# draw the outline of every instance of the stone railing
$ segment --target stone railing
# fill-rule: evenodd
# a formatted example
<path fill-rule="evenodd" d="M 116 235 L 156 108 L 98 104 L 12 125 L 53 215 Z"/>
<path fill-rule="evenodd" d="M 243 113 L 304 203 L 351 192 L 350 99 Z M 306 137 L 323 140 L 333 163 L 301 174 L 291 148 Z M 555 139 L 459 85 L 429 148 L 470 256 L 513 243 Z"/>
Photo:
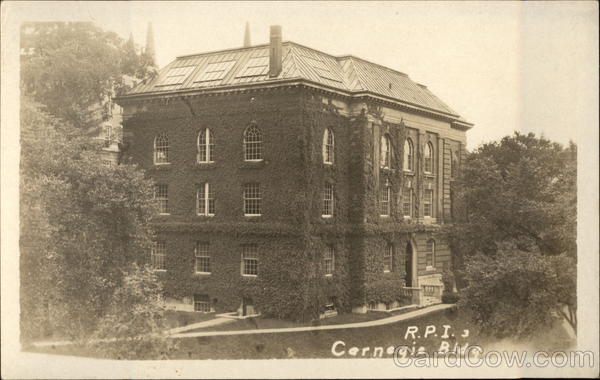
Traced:
<path fill-rule="evenodd" d="M 403 287 L 402 290 L 402 296 L 410 300 L 412 304 L 416 305 L 421 306 L 422 302 L 422 288 L 418 287 Z"/>

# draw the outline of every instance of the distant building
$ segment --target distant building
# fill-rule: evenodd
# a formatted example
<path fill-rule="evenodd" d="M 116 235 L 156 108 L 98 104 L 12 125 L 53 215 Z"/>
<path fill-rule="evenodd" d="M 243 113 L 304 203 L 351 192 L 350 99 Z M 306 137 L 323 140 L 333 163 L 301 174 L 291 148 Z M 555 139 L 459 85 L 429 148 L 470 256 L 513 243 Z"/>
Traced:
<path fill-rule="evenodd" d="M 336 57 L 292 42 L 282 42 L 280 26 L 271 27 L 270 44 L 179 57 L 160 71 L 157 77 L 138 86 L 117 100 L 124 110 L 124 160 L 142 165 L 156 182 L 155 195 L 161 202 L 161 211 L 155 221 L 157 236 L 149 258 L 164 281 L 166 298 L 172 307 L 186 310 L 232 312 L 243 314 L 261 313 L 284 318 L 307 319 L 339 312 L 391 309 L 411 304 L 423 305 L 440 302 L 442 289 L 441 272 L 450 265 L 450 249 L 437 233 L 443 224 L 451 222 L 451 183 L 464 155 L 467 129 L 473 127 L 427 89 L 400 72 L 351 56 Z"/>

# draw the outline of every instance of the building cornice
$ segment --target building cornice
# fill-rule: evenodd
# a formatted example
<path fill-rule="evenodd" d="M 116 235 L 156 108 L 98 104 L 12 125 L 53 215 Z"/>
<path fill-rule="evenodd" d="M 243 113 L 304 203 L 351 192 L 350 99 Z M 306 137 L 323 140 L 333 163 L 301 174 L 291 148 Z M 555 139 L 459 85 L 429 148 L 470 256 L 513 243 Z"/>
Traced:
<path fill-rule="evenodd" d="M 196 97 L 206 95 L 224 95 L 234 93 L 245 93 L 266 90 L 290 87 L 305 87 L 323 91 L 353 101 L 362 99 L 369 100 L 392 107 L 411 112 L 421 113 L 431 117 L 438 118 L 450 122 L 452 127 L 463 130 L 467 130 L 471 128 L 473 124 L 460 120 L 459 115 L 441 112 L 430 108 L 398 100 L 394 98 L 381 95 L 368 91 L 347 91 L 339 89 L 302 78 L 290 78 L 270 81 L 266 83 L 262 82 L 258 83 L 248 83 L 207 88 L 201 88 L 180 90 L 151 92 L 119 96 L 114 99 L 120 106 L 131 103 L 164 99 Z"/>

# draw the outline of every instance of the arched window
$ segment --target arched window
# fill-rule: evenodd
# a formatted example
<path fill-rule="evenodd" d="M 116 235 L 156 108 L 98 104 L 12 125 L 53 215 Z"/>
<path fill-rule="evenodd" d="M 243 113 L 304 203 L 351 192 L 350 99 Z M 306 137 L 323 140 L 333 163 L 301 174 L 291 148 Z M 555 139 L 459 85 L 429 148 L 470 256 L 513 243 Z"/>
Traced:
<path fill-rule="evenodd" d="M 169 142 L 168 137 L 166 133 L 162 133 L 155 137 L 154 142 L 154 164 L 164 164 L 169 163 Z"/>
<path fill-rule="evenodd" d="M 431 269 L 435 268 L 435 242 L 432 238 L 427 241 L 426 248 L 426 266 Z"/>
<path fill-rule="evenodd" d="M 324 163 L 329 164 L 333 164 L 334 160 L 334 135 L 331 129 L 327 128 L 324 133 L 323 140 L 323 157 Z"/>
<path fill-rule="evenodd" d="M 405 141 L 404 146 L 404 160 L 403 167 L 404 165 L 404 170 L 409 171 L 414 171 L 414 153 L 412 140 L 408 137 Z"/>
<path fill-rule="evenodd" d="M 425 147 L 424 158 L 424 171 L 427 173 L 432 173 L 433 171 L 433 146 L 431 142 L 428 142 Z"/>
<path fill-rule="evenodd" d="M 247 161 L 257 161 L 262 160 L 262 138 L 260 130 L 255 125 L 251 125 L 245 130 L 244 135 L 244 159 Z"/>
<path fill-rule="evenodd" d="M 208 163 L 213 162 L 214 141 L 214 137 L 209 128 L 207 128 L 199 132 L 197 140 L 197 151 L 198 149 L 197 158 L 197 163 Z"/>
<path fill-rule="evenodd" d="M 391 166 L 391 142 L 389 136 L 390 135 L 384 134 L 381 139 L 380 154 L 380 167 L 383 168 L 390 168 Z"/>

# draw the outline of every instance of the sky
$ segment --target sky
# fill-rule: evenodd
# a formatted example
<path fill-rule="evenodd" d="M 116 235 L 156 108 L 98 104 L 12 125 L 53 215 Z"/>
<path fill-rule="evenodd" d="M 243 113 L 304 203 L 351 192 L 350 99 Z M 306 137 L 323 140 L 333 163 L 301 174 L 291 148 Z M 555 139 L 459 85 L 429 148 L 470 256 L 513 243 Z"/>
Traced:
<path fill-rule="evenodd" d="M 468 148 L 472 149 L 484 142 L 498 139 L 515 131 L 533 132 L 562 143 L 582 140 L 586 128 L 597 125 L 598 92 L 597 7 L 596 2 L 413 2 L 190 2 L 83 2 L 23 4 L 10 10 L 31 21 L 75 20 L 92 21 L 102 28 L 116 32 L 126 39 L 131 32 L 137 44 L 144 44 L 148 22 L 153 24 L 157 62 L 161 68 L 180 55 L 238 47 L 242 45 L 245 23 L 249 22 L 253 44 L 268 43 L 269 25 L 282 25 L 283 38 L 335 55 L 351 54 L 406 73 L 415 81 L 425 84 L 436 95 L 475 126 L 467 133 Z"/>

